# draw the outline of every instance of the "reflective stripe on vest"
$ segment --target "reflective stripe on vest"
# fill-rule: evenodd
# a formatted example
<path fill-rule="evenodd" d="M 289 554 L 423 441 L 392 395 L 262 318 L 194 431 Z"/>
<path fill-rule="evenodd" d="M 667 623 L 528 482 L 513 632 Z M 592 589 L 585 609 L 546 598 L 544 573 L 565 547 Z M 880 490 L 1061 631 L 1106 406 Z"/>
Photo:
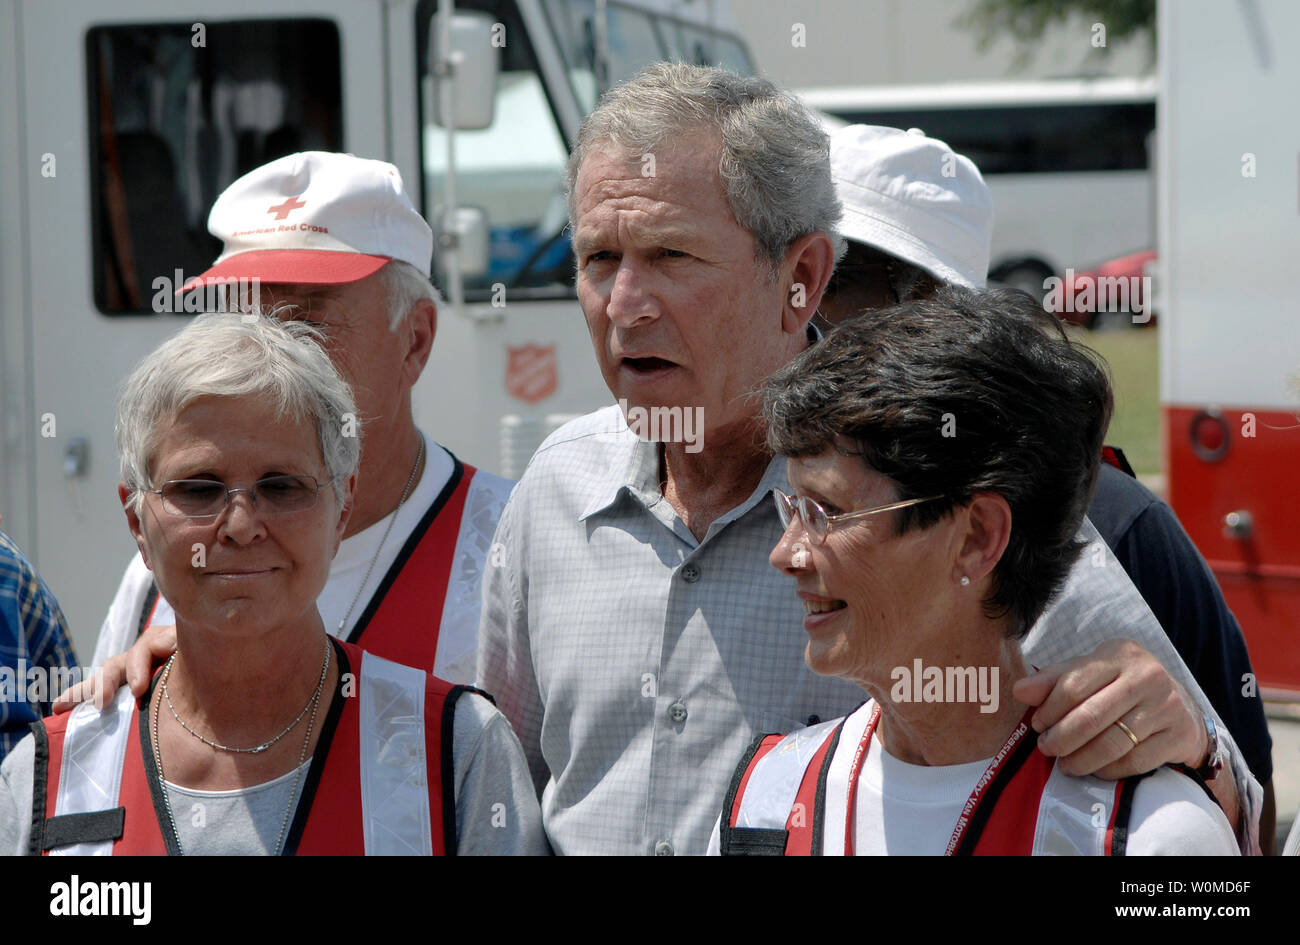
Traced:
<path fill-rule="evenodd" d="M 47 729 L 51 751 L 48 761 L 50 774 L 59 776 L 47 779 L 47 784 L 58 786 L 46 798 L 46 817 L 68 817 L 62 824 L 72 826 L 77 818 L 117 808 L 127 750 L 131 740 L 136 702 L 125 685 L 117 693 L 110 707 L 101 714 L 92 702 L 82 703 L 69 714 L 61 739 Z M 103 839 L 67 845 L 51 851 L 51 855 L 100 856 L 112 854 L 113 839 Z M 33 821 L 33 833 L 37 833 L 37 824 Z"/>
<path fill-rule="evenodd" d="M 788 835 L 780 843 L 781 853 L 795 855 L 786 845 L 789 832 L 811 824 L 814 812 L 807 804 L 799 805 L 796 800 L 806 778 L 814 778 L 845 720 L 833 720 L 795 731 L 787 736 L 769 735 L 756 739 L 737 771 L 724 808 L 725 820 L 720 838 L 722 855 L 763 855 L 777 838 L 768 831 L 780 831 Z M 752 789 L 755 779 L 763 785 L 761 790 Z"/>
<path fill-rule="evenodd" d="M 366 653 L 362 660 L 360 699 L 360 781 L 364 845 L 367 855 L 432 855 L 429 789 L 426 758 L 425 682 L 428 674 Z"/>
<path fill-rule="evenodd" d="M 513 481 L 478 470 L 464 463 L 467 484 L 446 590 L 442 606 L 438 640 L 451 639 L 449 628 L 460 626 L 473 628 L 472 640 L 476 642 L 481 613 L 483 577 L 490 561 L 492 543 L 499 520 L 514 485 Z M 434 663 L 429 662 L 430 672 L 435 672 Z M 448 657 L 454 660 L 458 654 L 450 653 Z"/>
<path fill-rule="evenodd" d="M 834 853 L 843 853 L 846 810 L 845 797 L 827 797 L 826 780 L 833 764 L 847 764 L 866 723 L 870 704 L 851 716 L 785 735 L 759 737 L 738 767 L 724 807 L 724 821 L 720 834 L 721 855 L 822 855 L 824 843 Z M 1133 794 L 1140 777 L 1117 782 L 1066 776 L 1053 761 L 1035 749 L 1037 735 L 1022 742 L 1023 758 L 1009 774 L 996 797 L 989 796 L 976 812 L 959 852 L 973 855 L 1124 855 Z M 1032 808 L 1038 813 L 1032 822 L 1023 815 Z"/>
<path fill-rule="evenodd" d="M 454 785 L 443 792 L 444 780 L 453 776 L 451 739 L 456 699 L 468 689 L 337 642 L 340 674 L 355 671 L 356 696 L 344 696 L 342 679 L 333 698 L 322 732 L 285 847 L 285 854 L 442 855 L 456 849 Z M 38 738 L 31 853 L 47 851 L 52 855 L 164 854 L 171 844 L 164 838 L 152 792 L 137 703 L 124 686 L 102 716 L 90 705 L 81 705 L 72 714 L 47 720 L 44 743 Z"/>

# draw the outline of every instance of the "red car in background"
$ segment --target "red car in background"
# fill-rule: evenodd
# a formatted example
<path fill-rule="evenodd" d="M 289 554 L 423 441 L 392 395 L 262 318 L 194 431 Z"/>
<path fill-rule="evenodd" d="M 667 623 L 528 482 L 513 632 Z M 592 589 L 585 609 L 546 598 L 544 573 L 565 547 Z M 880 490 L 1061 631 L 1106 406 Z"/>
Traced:
<path fill-rule="evenodd" d="M 1052 279 L 1044 298 L 1044 306 L 1065 321 L 1092 329 L 1102 326 L 1128 324 L 1141 328 L 1157 323 L 1153 307 L 1152 276 L 1156 255 L 1155 250 L 1145 250 L 1108 261 L 1088 270 L 1077 272 L 1067 268 L 1065 276 Z"/>

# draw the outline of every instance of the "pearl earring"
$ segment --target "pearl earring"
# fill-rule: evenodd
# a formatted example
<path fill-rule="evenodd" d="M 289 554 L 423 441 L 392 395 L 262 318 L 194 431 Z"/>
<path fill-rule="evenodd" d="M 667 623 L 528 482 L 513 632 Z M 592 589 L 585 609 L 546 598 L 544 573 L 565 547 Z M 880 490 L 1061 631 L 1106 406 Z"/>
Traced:
<path fill-rule="evenodd" d="M 970 586 L 970 578 L 967 576 L 962 576 L 960 582 L 962 586 Z"/>

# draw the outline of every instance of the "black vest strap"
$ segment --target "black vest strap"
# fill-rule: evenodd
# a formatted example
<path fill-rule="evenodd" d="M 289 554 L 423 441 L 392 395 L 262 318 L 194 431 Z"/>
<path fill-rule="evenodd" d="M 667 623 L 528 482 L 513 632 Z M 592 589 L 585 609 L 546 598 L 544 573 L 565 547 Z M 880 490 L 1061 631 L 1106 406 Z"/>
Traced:
<path fill-rule="evenodd" d="M 1127 856 L 1127 842 L 1133 802 L 1138 783 L 1153 772 L 1147 773 L 1124 779 L 1121 786 L 1116 808 L 1115 819 L 1112 831 L 1111 856 Z"/>
<path fill-rule="evenodd" d="M 137 707 L 138 741 L 149 791 L 167 856 L 182 856 L 177 837 L 177 832 L 165 794 L 165 790 L 156 763 L 152 735 L 150 731 L 150 709 L 155 691 L 162 674 L 161 668 L 155 672 L 149 688 Z M 132 746 L 128 745 L 127 751 L 132 750 Z"/>
<path fill-rule="evenodd" d="M 724 824 L 720 829 L 720 842 L 728 847 L 725 856 L 785 856 L 788 838 L 788 833 L 785 829 L 732 827 Z"/>
<path fill-rule="evenodd" d="M 149 588 L 144 599 L 143 607 L 138 619 L 136 638 L 140 637 L 148 625 L 152 615 L 159 593 L 156 582 L 151 581 Z"/>
<path fill-rule="evenodd" d="M 42 850 L 79 843 L 93 843 L 120 840 L 124 831 L 125 807 L 119 807 L 107 810 L 59 815 L 45 819 L 43 830 Z"/>
<path fill-rule="evenodd" d="M 460 697 L 467 692 L 482 696 L 495 706 L 495 699 L 487 693 L 471 686 L 457 685 L 449 691 L 444 701 L 441 723 L 441 741 L 442 815 L 444 835 L 444 856 L 457 856 L 457 839 L 455 780 L 453 745 L 455 706 Z"/>
<path fill-rule="evenodd" d="M 345 692 L 349 679 L 356 680 L 354 673 L 360 670 L 352 667 L 346 652 L 336 639 L 330 638 L 337 664 L 338 677 L 333 695 L 325 717 L 309 769 L 303 785 L 298 804 L 280 855 L 285 856 L 295 856 L 318 788 L 324 771 L 332 742 L 348 696 Z"/>
<path fill-rule="evenodd" d="M 720 856 L 741 855 L 784 855 L 786 840 L 786 830 L 771 831 L 780 834 L 779 850 L 773 850 L 775 841 L 743 840 L 741 836 L 769 832 L 751 828 L 733 828 L 729 826 L 730 817 L 741 782 L 752 764 L 755 755 L 768 734 L 760 734 L 754 738 L 736 768 L 725 796 L 720 819 Z M 739 839 L 743 848 L 732 849 L 732 842 Z"/>
<path fill-rule="evenodd" d="M 1103 444 L 1101 460 L 1127 474 L 1130 478 L 1137 478 L 1136 474 L 1121 448 Z"/>
<path fill-rule="evenodd" d="M 33 803 L 28 850 L 29 856 L 39 856 L 47 848 L 44 843 L 44 828 L 46 820 L 47 792 L 49 761 L 49 751 L 48 736 L 43 722 L 39 720 L 30 724 L 35 743 L 33 778 Z"/>
<path fill-rule="evenodd" d="M 1216 806 L 1222 808 L 1222 804 L 1202 776 L 1195 770 L 1184 764 L 1167 764 L 1166 766 L 1190 778 Z M 1231 772 L 1225 767 L 1226 775 L 1222 774 L 1220 776 L 1230 776 Z"/>
<path fill-rule="evenodd" d="M 824 758 L 817 782 L 813 815 L 810 856 L 823 856 L 823 838 L 825 814 L 825 795 L 828 776 L 843 730 L 848 719 L 847 715 L 836 727 L 829 747 Z"/>

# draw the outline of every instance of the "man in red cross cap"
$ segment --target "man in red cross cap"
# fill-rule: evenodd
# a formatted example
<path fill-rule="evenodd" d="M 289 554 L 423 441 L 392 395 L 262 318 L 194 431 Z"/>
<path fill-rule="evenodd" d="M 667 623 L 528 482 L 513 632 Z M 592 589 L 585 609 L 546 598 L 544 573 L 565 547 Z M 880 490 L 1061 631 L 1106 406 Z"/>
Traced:
<path fill-rule="evenodd" d="M 234 181 L 217 199 L 209 217 L 209 230 L 223 242 L 223 251 L 211 267 L 181 289 L 250 280 L 261 311 L 285 320 L 306 320 L 319 327 L 336 367 L 353 388 L 364 438 L 354 510 L 318 606 L 330 632 L 388 659 L 423 669 L 453 682 L 469 682 L 474 674 L 483 559 L 511 483 L 462 463 L 414 426 L 410 394 L 427 361 L 435 334 L 438 296 L 429 279 L 434 235 L 406 192 L 399 170 L 389 163 L 338 153 L 306 152 L 279 158 Z M 138 555 L 129 566 L 102 627 L 94 662 L 105 665 L 106 692 L 116 690 L 124 670 L 133 689 L 143 692 L 153 660 L 173 647 L 171 607 L 157 595 L 150 573 Z"/>

